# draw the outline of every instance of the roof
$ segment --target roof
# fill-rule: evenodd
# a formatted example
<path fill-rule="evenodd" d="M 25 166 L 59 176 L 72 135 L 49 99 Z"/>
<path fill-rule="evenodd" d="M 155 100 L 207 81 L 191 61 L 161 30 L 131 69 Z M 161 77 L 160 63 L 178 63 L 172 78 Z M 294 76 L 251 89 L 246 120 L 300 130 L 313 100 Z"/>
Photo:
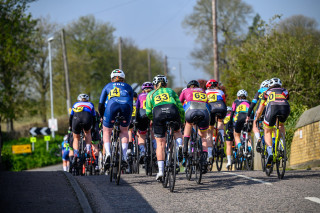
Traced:
<path fill-rule="evenodd" d="M 299 128 L 315 122 L 320 121 L 320 104 L 319 106 L 312 108 L 304 112 L 300 117 L 296 125 L 296 128 Z"/>

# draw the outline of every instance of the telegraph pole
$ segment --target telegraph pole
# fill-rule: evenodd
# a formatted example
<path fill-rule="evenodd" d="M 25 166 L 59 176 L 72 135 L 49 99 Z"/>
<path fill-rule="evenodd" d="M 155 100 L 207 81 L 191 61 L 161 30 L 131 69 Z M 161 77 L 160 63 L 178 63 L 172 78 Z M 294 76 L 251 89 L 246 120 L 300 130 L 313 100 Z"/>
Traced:
<path fill-rule="evenodd" d="M 69 76 L 68 65 L 67 54 L 65 40 L 65 36 L 64 29 L 62 29 L 61 33 L 62 47 L 63 59 L 64 63 L 65 77 L 66 84 L 67 102 L 67 112 L 69 116 L 71 106 L 70 89 L 70 83 Z"/>
<path fill-rule="evenodd" d="M 212 0 L 212 11 L 213 29 L 213 56 L 214 72 L 214 76 L 215 80 L 219 81 L 219 74 L 218 57 L 218 47 L 217 30 L 217 11 L 216 0 Z"/>
<path fill-rule="evenodd" d="M 119 69 L 123 70 L 122 69 L 122 40 L 120 36 L 119 38 L 118 46 L 119 56 Z"/>
<path fill-rule="evenodd" d="M 152 80 L 151 71 L 151 62 L 150 53 L 148 50 L 148 79 L 151 83 Z"/>

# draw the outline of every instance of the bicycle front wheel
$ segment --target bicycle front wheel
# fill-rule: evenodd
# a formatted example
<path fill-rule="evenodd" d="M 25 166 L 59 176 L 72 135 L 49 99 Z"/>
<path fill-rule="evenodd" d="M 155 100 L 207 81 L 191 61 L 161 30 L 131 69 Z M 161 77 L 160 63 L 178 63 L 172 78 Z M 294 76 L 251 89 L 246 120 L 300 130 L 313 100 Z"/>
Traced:
<path fill-rule="evenodd" d="M 169 184 L 170 192 L 173 192 L 175 184 L 176 176 L 176 171 L 177 155 L 176 144 L 174 140 L 172 138 L 171 141 L 171 145 L 169 155 L 169 167 L 168 180 Z"/>
<path fill-rule="evenodd" d="M 218 132 L 216 140 L 217 148 L 216 163 L 217 171 L 221 171 L 222 167 L 224 154 L 223 141 L 222 136 L 220 132 Z"/>
<path fill-rule="evenodd" d="M 281 133 L 280 132 L 280 137 L 277 146 L 277 152 L 276 165 L 278 177 L 279 179 L 283 179 L 285 172 L 286 168 L 287 154 L 285 138 L 283 134 Z"/>
<path fill-rule="evenodd" d="M 263 147 L 262 145 L 261 154 L 261 164 L 263 172 L 265 172 L 266 168 L 266 155 L 267 157 L 266 149 L 266 145 L 264 145 Z"/>

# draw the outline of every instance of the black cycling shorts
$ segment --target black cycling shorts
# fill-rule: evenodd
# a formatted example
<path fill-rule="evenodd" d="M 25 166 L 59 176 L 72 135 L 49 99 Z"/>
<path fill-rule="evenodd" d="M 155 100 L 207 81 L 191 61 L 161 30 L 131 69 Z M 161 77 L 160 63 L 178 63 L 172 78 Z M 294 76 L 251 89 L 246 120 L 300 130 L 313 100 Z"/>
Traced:
<path fill-rule="evenodd" d="M 276 104 L 276 102 L 272 102 L 266 107 L 266 111 L 264 119 L 264 123 L 267 125 L 271 127 L 275 125 L 277 116 L 279 116 L 279 121 L 283 123 L 285 122 L 288 117 L 290 113 L 290 106 L 286 101 L 285 104 L 279 105 Z"/>
<path fill-rule="evenodd" d="M 167 131 L 166 122 L 169 121 L 175 121 L 179 124 L 174 127 L 174 131 L 178 131 L 180 129 L 181 121 L 179 111 L 177 107 L 173 104 L 163 104 L 165 105 L 160 105 L 155 107 L 153 110 L 153 123 L 154 133 L 155 137 L 160 138 L 161 138 L 165 137 L 166 129 Z"/>
<path fill-rule="evenodd" d="M 78 134 L 80 134 L 81 130 L 84 129 L 86 131 L 90 130 L 92 125 L 93 121 L 92 115 L 88 112 L 84 111 L 80 112 L 76 112 L 73 116 L 72 121 L 72 129 L 73 133 Z"/>
<path fill-rule="evenodd" d="M 137 125 L 137 129 L 138 129 L 140 134 L 145 134 L 147 129 L 150 124 L 150 120 L 149 119 L 146 115 L 145 111 L 144 109 L 144 113 L 140 113 L 138 117 L 137 115 L 137 120 L 138 124 Z M 142 108 L 141 110 L 143 110 Z"/>
<path fill-rule="evenodd" d="M 217 114 L 218 119 L 223 119 L 225 118 L 227 113 L 227 109 L 226 104 L 222 101 L 216 101 L 218 102 L 209 103 L 211 107 L 210 118 L 210 126 L 214 126 L 215 122 L 215 117 Z"/>
<path fill-rule="evenodd" d="M 235 132 L 237 133 L 241 133 L 242 128 L 243 130 L 244 125 L 245 121 L 246 123 L 247 113 L 239 113 L 237 116 L 237 120 L 234 125 Z"/>
<path fill-rule="evenodd" d="M 199 116 L 203 116 L 203 118 L 198 124 L 199 129 L 202 130 L 207 130 L 209 127 L 210 117 L 209 113 L 207 109 L 188 109 L 185 114 L 185 120 L 189 123 L 194 123 L 194 119 Z"/>

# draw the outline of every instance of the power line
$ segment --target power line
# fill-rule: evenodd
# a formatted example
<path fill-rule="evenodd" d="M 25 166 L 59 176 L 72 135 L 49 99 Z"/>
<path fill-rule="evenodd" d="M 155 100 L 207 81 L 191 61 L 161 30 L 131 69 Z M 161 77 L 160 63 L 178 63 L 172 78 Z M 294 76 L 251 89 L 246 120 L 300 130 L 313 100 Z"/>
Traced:
<path fill-rule="evenodd" d="M 139 1 L 140 0 L 133 0 L 120 4 L 107 8 L 93 13 L 94 14 L 96 14 L 104 12 L 117 8 L 131 4 L 131 3 Z"/>

